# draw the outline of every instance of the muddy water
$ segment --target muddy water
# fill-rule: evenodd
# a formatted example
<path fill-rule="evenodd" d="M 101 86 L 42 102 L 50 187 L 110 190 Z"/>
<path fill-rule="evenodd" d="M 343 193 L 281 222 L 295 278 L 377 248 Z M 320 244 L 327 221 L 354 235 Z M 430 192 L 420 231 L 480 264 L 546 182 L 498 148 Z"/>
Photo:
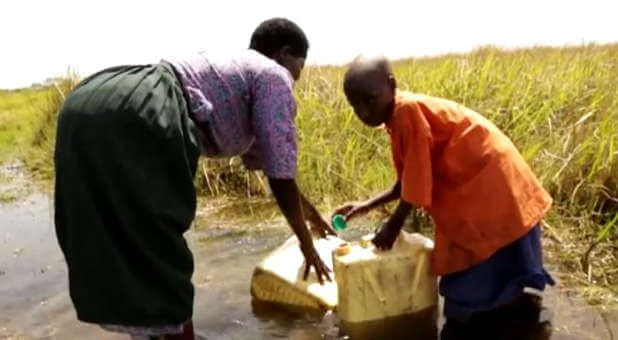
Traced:
<path fill-rule="evenodd" d="M 186 235 L 195 254 L 196 269 L 194 280 L 196 291 L 194 323 L 199 337 L 210 339 L 346 339 L 335 314 L 317 315 L 301 311 L 284 310 L 252 301 L 249 291 L 249 283 L 253 267 L 265 255 L 284 241 L 290 234 L 289 230 L 272 207 L 259 203 L 230 205 L 214 210 L 208 210 L 196 220 L 196 228 Z M 105 332 L 95 326 L 77 322 L 67 292 L 66 267 L 54 237 L 52 208 L 48 197 L 34 194 L 26 199 L 0 206 L 0 339 L 128 339 L 124 336 Z M 601 312 L 585 304 L 582 300 L 568 294 L 564 287 L 554 287 L 545 292 L 543 307 L 534 318 L 545 322 L 515 323 L 511 320 L 494 320 L 485 327 L 499 330 L 503 339 L 523 339 L 527 336 L 536 339 L 616 339 L 618 335 L 618 312 Z M 344 238 L 352 239 L 371 229 L 367 227 L 346 231 Z M 466 335 L 455 327 L 447 328 L 449 338 L 467 339 Z M 407 337 L 415 334 L 413 326 Z M 422 337 L 437 338 L 437 334 Z M 533 329 L 525 333 L 527 325 Z"/>

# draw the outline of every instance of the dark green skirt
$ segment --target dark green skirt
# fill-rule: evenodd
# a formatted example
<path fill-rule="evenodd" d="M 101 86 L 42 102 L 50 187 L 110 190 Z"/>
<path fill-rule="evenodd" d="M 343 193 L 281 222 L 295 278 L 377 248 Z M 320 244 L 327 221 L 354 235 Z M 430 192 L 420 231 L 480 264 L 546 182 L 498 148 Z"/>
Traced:
<path fill-rule="evenodd" d="M 195 216 L 196 195 L 193 181 L 199 153 L 196 127 L 189 117 L 180 85 L 168 65 L 119 66 L 102 71 L 83 81 L 67 98 L 59 114 L 55 155 L 56 184 L 55 189 L 55 221 L 57 238 L 68 265 L 70 294 L 79 319 L 86 322 L 138 326 L 179 324 L 191 319 L 194 293 L 191 278 L 194 268 L 192 255 L 183 236 Z"/>

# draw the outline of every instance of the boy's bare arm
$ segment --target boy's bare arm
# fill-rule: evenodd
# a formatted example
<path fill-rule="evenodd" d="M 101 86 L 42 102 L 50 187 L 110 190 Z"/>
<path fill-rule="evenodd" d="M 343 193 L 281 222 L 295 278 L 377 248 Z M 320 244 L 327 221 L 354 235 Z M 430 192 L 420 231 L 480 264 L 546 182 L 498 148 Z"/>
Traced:
<path fill-rule="evenodd" d="M 336 209 L 333 215 L 339 214 L 344 215 L 345 219 L 348 220 L 362 215 L 376 208 L 400 198 L 401 190 L 401 182 L 397 181 L 392 187 L 372 198 L 364 202 L 356 203 L 347 203 Z"/>
<path fill-rule="evenodd" d="M 365 204 L 369 210 L 374 209 L 400 198 L 401 190 L 401 182 L 397 181 L 391 188 L 378 195 L 371 199 L 366 201 Z"/>

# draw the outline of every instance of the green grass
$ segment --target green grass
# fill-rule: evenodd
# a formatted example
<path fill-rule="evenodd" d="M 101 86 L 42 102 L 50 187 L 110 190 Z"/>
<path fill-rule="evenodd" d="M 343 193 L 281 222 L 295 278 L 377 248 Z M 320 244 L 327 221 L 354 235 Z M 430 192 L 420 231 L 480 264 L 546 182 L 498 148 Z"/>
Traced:
<path fill-rule="evenodd" d="M 46 88 L 38 89 L 0 90 L 0 163 L 21 153 L 30 148 L 33 137 L 39 125 L 38 121 L 45 111 L 45 104 L 50 91 Z"/>
<path fill-rule="evenodd" d="M 22 160 L 34 179 L 44 186 L 52 185 L 53 173 L 53 152 L 55 141 L 55 134 L 57 113 L 64 100 L 65 95 L 75 86 L 78 78 L 74 73 L 68 73 L 65 78 L 47 87 L 12 90 L 0 90 L 0 164 L 18 159 Z M 3 202 L 8 200 L 8 196 L 0 198 Z"/>
<path fill-rule="evenodd" d="M 618 93 L 618 45 L 561 49 L 542 48 L 509 52 L 486 48 L 467 55 L 450 55 L 437 58 L 404 60 L 395 63 L 395 72 L 400 88 L 455 100 L 487 116 L 511 138 L 561 206 L 572 212 L 598 211 L 600 220 L 611 220 L 616 208 L 607 210 L 612 201 L 607 196 L 618 197 Z M 341 86 L 342 68 L 323 68 L 308 70 L 297 88 L 300 111 L 298 121 L 301 142 L 300 165 L 300 177 L 304 188 L 318 196 L 333 195 L 349 199 L 367 195 L 388 186 L 394 180 L 386 134 L 376 129 L 366 129 L 356 120 L 342 93 Z"/>
<path fill-rule="evenodd" d="M 17 197 L 14 193 L 10 192 L 0 192 L 0 203 L 8 203 L 12 202 L 17 199 Z"/>
<path fill-rule="evenodd" d="M 401 60 L 393 64 L 400 89 L 443 97 L 459 102 L 487 116 L 512 139 L 555 200 L 554 207 L 545 221 L 546 248 L 551 261 L 561 264 L 560 269 L 580 285 L 601 286 L 615 300 L 618 292 L 618 118 L 618 44 L 558 48 L 541 47 L 509 51 L 486 47 L 470 53 Z M 355 117 L 342 92 L 343 67 L 309 67 L 296 87 L 298 104 L 299 166 L 299 183 L 304 192 L 324 209 L 329 209 L 345 200 L 362 199 L 388 187 L 394 179 L 387 136 L 382 130 L 365 128 Z M 31 146 L 24 156 L 29 169 L 43 179 L 52 179 L 52 157 L 56 113 L 64 95 L 75 81 L 68 81 L 57 88 L 47 90 L 50 95 L 40 113 L 31 104 L 34 95 L 27 90 L 9 101 L 3 92 L 0 98 L 0 122 L 10 121 L 8 126 L 0 129 L 0 153 L 30 141 Z M 267 196 L 268 190 L 261 175 L 246 172 L 237 157 L 230 160 L 202 160 L 196 180 L 201 196 Z M 601 299 L 598 290 L 590 289 L 590 300 Z M 6 106 L 16 113 L 7 113 Z"/>
<path fill-rule="evenodd" d="M 32 137 L 30 148 L 24 152 L 23 160 L 32 175 L 44 185 L 51 184 L 54 175 L 53 168 L 53 155 L 55 144 L 55 140 L 57 117 L 58 112 L 62 105 L 66 96 L 73 88 L 79 80 L 77 75 L 73 73 L 68 73 L 64 78 L 57 82 L 50 88 L 48 96 L 46 98 L 45 105 L 37 122 L 36 130 Z"/>
<path fill-rule="evenodd" d="M 455 100 L 487 116 L 513 140 L 556 201 L 556 212 L 569 215 L 585 215 L 601 223 L 612 221 L 618 209 L 618 81 L 618 44 L 564 48 L 539 48 L 505 51 L 490 47 L 467 54 L 397 61 L 394 68 L 400 88 Z M 299 164 L 299 181 L 303 189 L 311 195 L 333 203 L 343 200 L 363 198 L 389 186 L 394 179 L 387 136 L 382 130 L 364 127 L 355 117 L 342 92 L 343 67 L 314 67 L 306 70 L 296 88 L 299 112 L 297 120 L 300 145 Z M 236 193 L 241 195 L 265 193 L 257 178 L 249 177 L 237 160 L 204 160 L 199 184 L 205 194 Z"/>

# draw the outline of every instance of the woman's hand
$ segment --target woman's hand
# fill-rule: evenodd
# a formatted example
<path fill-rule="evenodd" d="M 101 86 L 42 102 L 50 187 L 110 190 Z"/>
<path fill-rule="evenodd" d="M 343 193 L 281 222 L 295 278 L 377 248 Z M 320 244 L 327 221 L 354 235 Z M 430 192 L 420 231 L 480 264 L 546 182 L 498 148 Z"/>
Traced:
<path fill-rule="evenodd" d="M 301 203 L 305 219 L 308 223 L 310 225 L 311 231 L 317 234 L 321 237 L 325 237 L 330 234 L 336 236 L 337 234 L 323 218 L 316 208 L 314 207 L 302 193 L 299 193 Z"/>
<path fill-rule="evenodd" d="M 269 183 L 271 187 L 272 191 L 281 210 L 293 230 L 297 236 L 300 243 L 300 247 L 306 262 L 304 274 L 304 279 L 306 279 L 309 273 L 311 267 L 314 267 L 319 283 L 323 284 L 325 278 L 329 281 L 331 280 L 329 275 L 330 269 L 326 266 L 313 246 L 313 238 L 305 223 L 301 204 L 305 204 L 308 208 L 311 207 L 300 193 L 294 179 L 283 179 L 269 178 Z M 308 216 L 319 216 L 315 209 L 308 209 Z"/>
<path fill-rule="evenodd" d="M 324 238 L 328 235 L 336 236 L 337 234 L 327 222 L 323 219 L 321 215 L 317 214 L 312 214 L 306 218 L 313 232 L 318 234 L 319 236 Z"/>
<path fill-rule="evenodd" d="M 363 215 L 369 212 L 370 209 L 368 205 L 364 203 L 354 202 L 349 202 L 337 208 L 332 215 L 343 215 L 345 220 L 348 221 L 352 219 Z"/>
<path fill-rule="evenodd" d="M 322 260 L 312 244 L 301 244 L 300 247 L 304 257 L 305 257 L 305 269 L 303 277 L 306 281 L 311 267 L 314 267 L 315 272 L 318 280 L 321 285 L 324 283 L 324 278 L 329 281 L 332 281 L 329 274 L 331 271 Z"/>

